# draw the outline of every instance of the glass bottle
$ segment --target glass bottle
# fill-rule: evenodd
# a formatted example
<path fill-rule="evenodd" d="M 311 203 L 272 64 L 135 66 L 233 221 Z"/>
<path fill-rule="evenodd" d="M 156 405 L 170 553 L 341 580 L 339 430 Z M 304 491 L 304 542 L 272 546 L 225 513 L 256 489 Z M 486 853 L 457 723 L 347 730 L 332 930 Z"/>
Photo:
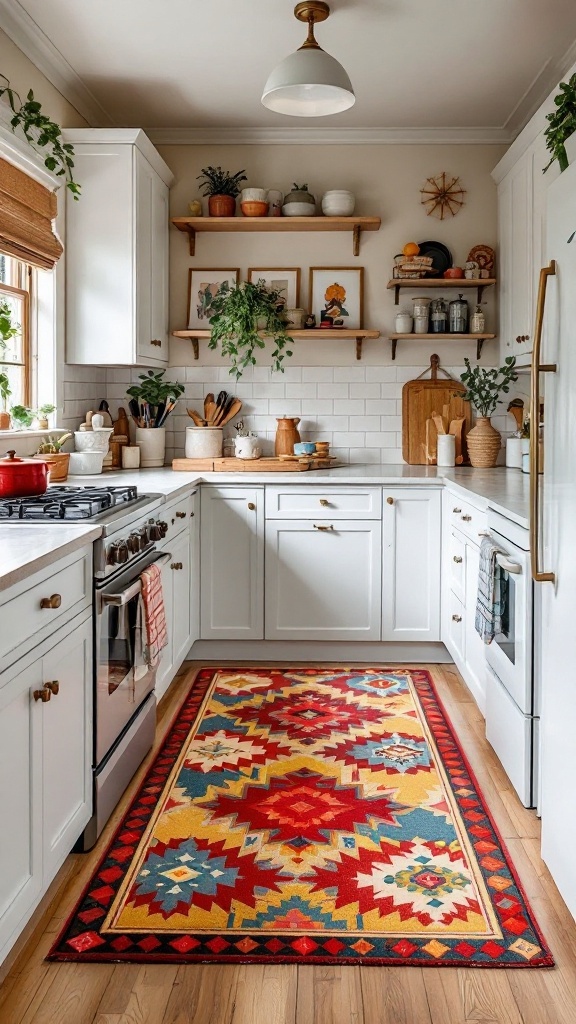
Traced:
<path fill-rule="evenodd" d="M 432 301 L 430 307 L 430 327 L 431 333 L 448 333 L 448 306 L 447 301 L 441 297 Z"/>
<path fill-rule="evenodd" d="M 485 332 L 485 315 L 480 305 L 477 305 L 473 314 L 472 315 L 470 323 L 470 331 L 474 334 L 481 334 Z"/>
<path fill-rule="evenodd" d="M 458 298 L 451 301 L 449 305 L 449 333 L 467 333 L 469 313 L 468 302 L 464 299 L 462 294 L 459 294 Z"/>

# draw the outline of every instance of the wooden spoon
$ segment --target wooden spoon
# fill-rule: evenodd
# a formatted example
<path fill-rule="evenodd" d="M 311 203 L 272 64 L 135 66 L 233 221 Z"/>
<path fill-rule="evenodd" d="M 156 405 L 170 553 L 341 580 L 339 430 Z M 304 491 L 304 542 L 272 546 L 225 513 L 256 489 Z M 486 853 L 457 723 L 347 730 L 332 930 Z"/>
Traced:
<path fill-rule="evenodd" d="M 214 420 L 217 410 L 217 406 L 214 400 L 205 402 L 205 414 L 208 426 L 214 426 Z"/>
<path fill-rule="evenodd" d="M 214 393 L 207 393 L 204 399 L 204 416 L 206 420 L 209 420 L 208 410 L 208 406 L 212 403 L 214 403 Z"/>
<path fill-rule="evenodd" d="M 220 425 L 223 426 L 239 414 L 242 408 L 242 402 L 238 399 L 234 399 L 234 400 L 222 419 Z"/>
<path fill-rule="evenodd" d="M 194 422 L 197 427 L 202 427 L 207 425 L 206 420 L 201 417 L 195 410 L 187 409 L 187 412 L 190 418 L 192 418 Z"/>

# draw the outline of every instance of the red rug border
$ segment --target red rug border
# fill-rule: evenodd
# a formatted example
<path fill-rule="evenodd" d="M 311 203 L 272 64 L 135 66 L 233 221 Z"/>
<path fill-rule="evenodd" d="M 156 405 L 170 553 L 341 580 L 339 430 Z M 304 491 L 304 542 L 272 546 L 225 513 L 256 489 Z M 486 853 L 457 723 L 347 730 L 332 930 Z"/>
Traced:
<path fill-rule="evenodd" d="M 157 760 L 169 743 L 184 706 L 192 696 L 199 696 L 197 713 L 215 674 L 220 671 L 239 672 L 250 670 L 291 672 L 301 670 L 307 666 L 286 664 L 227 665 L 223 666 L 201 665 L 188 689 L 172 716 L 164 737 L 130 802 L 130 806 L 109 839 L 103 852 L 60 930 L 43 962 L 116 963 L 137 963 L 144 964 L 169 963 L 182 965 L 195 964 L 220 966 L 227 963 L 243 964 L 306 965 L 378 967 L 389 966 L 424 968 L 511 970 L 543 968 L 555 968 L 555 960 L 533 913 L 532 908 L 509 851 L 493 818 L 475 774 L 455 732 L 452 721 L 439 694 L 431 672 L 427 669 L 413 667 L 366 664 L 342 666 L 340 662 L 326 663 L 326 668 L 342 669 L 349 672 L 373 670 L 383 672 L 401 671 L 413 676 L 420 674 L 426 678 L 443 717 L 451 737 L 480 796 L 488 819 L 506 856 L 508 869 L 530 912 L 532 925 L 545 953 L 529 961 L 512 963 L 471 962 L 467 959 L 446 961 L 439 960 L 419 961 L 399 956 L 392 958 L 373 957 L 368 960 L 346 957 L 302 955 L 300 959 L 287 959 L 285 955 L 269 955 L 256 957 L 249 954 L 231 954 L 222 959 L 213 953 L 208 960 L 205 954 L 148 954 L 144 951 L 134 954 L 92 953 L 88 959 L 84 953 L 57 951 L 78 909 L 89 892 L 93 879 L 100 869 L 122 829 L 131 808 L 147 785 Z M 212 673 L 204 684 L 198 681 L 203 671 Z"/>

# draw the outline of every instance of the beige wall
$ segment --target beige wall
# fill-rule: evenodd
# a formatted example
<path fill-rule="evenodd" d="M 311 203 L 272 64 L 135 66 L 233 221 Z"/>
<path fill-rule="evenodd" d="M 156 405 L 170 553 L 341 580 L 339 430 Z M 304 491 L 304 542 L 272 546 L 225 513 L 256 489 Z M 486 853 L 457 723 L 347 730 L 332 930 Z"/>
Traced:
<path fill-rule="evenodd" d="M 51 118 L 62 127 L 84 127 L 88 124 L 76 110 L 58 91 L 0 28 L 0 73 L 6 76 L 15 90 L 24 98 L 31 88 Z"/>
<path fill-rule="evenodd" d="M 365 266 L 364 326 L 385 332 L 393 329 L 395 312 L 393 293 L 386 290 L 394 256 L 408 240 L 438 239 L 451 249 L 455 263 L 462 264 L 472 246 L 481 242 L 495 246 L 497 237 L 497 196 L 490 172 L 504 152 L 503 147 L 478 145 L 462 146 L 313 146 L 255 145 L 251 146 L 167 146 L 159 149 L 177 178 L 171 194 L 171 215 L 186 215 L 188 202 L 199 195 L 196 177 L 207 163 L 234 170 L 246 167 L 249 185 L 289 190 L 292 182 L 307 182 L 311 191 L 320 197 L 325 190 L 339 187 L 351 189 L 357 196 L 356 213 L 382 216 L 382 227 L 378 233 L 367 233 L 362 239 L 360 257 L 352 257 L 351 234 L 199 234 L 194 259 L 189 256 L 186 238 L 173 229 L 171 244 L 171 330 L 185 327 L 188 267 L 239 267 L 243 279 L 249 266 L 300 266 L 302 270 L 301 306 L 307 307 L 309 266 Z M 442 221 L 426 215 L 419 192 L 427 176 L 444 171 L 460 176 L 466 192 L 466 204 L 456 217 Z M 354 342 L 322 340 L 297 342 L 291 365 L 355 365 Z M 431 342 L 399 346 L 397 364 L 420 366 L 427 364 Z M 390 364 L 390 342 L 380 340 L 364 343 L 366 364 Z M 473 345 L 439 342 L 442 360 L 448 365 L 461 362 L 463 355 L 474 356 Z M 192 364 L 191 345 L 186 341 L 172 339 L 171 364 L 179 366 Z M 220 357 L 202 345 L 201 361 L 209 365 L 221 365 Z M 494 326 L 496 314 L 494 296 L 486 295 L 488 326 Z M 483 362 L 490 363 L 498 358 L 498 343 L 487 343 Z"/>

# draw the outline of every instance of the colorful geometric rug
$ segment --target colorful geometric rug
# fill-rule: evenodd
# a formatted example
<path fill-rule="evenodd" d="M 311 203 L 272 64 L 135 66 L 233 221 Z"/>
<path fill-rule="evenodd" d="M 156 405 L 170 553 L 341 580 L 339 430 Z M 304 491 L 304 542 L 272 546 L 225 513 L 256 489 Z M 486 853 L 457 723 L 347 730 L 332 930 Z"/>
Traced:
<path fill-rule="evenodd" d="M 202 670 L 144 783 L 48 959 L 52 960 L 165 962 L 293 962 L 435 966 L 529 967 L 553 965 L 508 856 L 441 707 L 427 671 L 366 668 Z"/>

